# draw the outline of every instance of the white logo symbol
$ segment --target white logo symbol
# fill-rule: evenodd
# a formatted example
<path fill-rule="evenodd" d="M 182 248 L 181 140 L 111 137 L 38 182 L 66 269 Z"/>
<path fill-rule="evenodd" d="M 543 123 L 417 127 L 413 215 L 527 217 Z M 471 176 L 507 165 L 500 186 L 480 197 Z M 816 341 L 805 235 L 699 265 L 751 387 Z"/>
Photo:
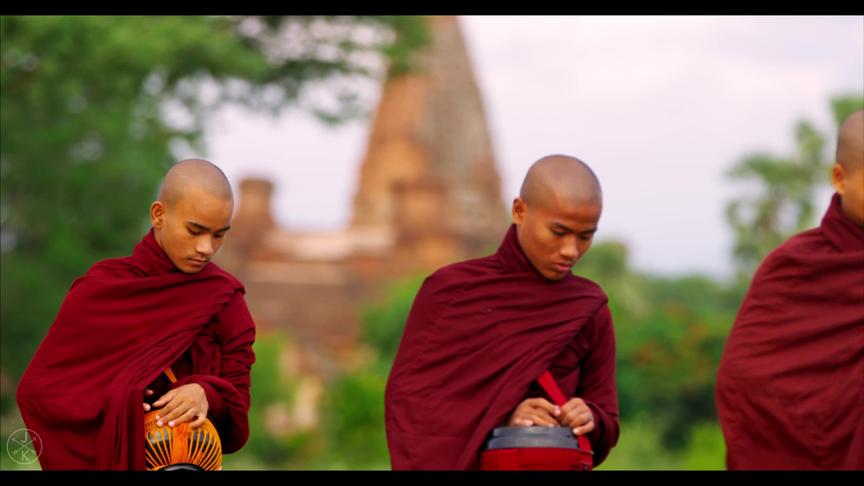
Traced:
<path fill-rule="evenodd" d="M 36 461 L 41 454 L 43 444 L 41 439 L 38 434 L 29 429 L 18 429 L 11 434 L 7 440 L 7 453 L 12 460 L 19 464 L 31 464 Z"/>

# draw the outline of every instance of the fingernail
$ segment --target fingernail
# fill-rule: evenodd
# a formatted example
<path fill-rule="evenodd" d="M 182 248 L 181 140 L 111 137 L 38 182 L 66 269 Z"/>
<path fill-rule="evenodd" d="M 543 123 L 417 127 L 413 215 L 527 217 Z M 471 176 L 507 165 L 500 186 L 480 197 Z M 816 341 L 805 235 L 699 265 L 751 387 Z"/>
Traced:
<path fill-rule="evenodd" d="M 556 416 L 560 414 L 560 408 L 556 407 L 554 410 L 554 413 Z"/>
<path fill-rule="evenodd" d="M 170 421 L 169 424 L 170 427 L 174 427 L 174 421 Z"/>
<path fill-rule="evenodd" d="M 145 411 L 149 411 L 150 410 L 150 406 L 147 404 L 145 404 L 144 407 Z"/>
<path fill-rule="evenodd" d="M 157 421 L 157 426 L 161 427 L 163 426 L 163 422 L 160 420 Z"/>

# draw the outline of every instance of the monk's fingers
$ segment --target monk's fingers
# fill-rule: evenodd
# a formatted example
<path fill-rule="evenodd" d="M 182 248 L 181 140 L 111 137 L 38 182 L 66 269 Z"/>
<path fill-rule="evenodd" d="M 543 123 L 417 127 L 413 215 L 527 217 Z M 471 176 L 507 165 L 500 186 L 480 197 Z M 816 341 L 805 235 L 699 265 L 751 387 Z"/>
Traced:
<path fill-rule="evenodd" d="M 579 416 L 591 413 L 590 408 L 580 399 L 573 399 L 562 407 L 562 423 L 570 423 L 578 420 Z"/>
<path fill-rule="evenodd" d="M 177 418 L 168 421 L 168 426 L 173 427 L 177 426 L 183 423 L 193 421 L 198 415 L 198 410 L 194 408 L 191 408 Z"/>
<path fill-rule="evenodd" d="M 572 410 L 564 415 L 563 419 L 561 420 L 562 424 L 572 427 L 582 426 L 592 420 L 593 416 L 590 410 L 586 408 L 584 409 Z"/>
<path fill-rule="evenodd" d="M 578 412 L 572 410 L 565 413 L 559 419 L 562 425 L 568 426 L 572 428 L 577 425 L 576 423 L 576 419 L 578 415 Z"/>
<path fill-rule="evenodd" d="M 172 426 L 183 422 L 177 422 L 180 418 L 188 414 L 191 410 L 195 410 L 188 404 L 183 404 L 175 408 L 165 415 L 160 417 L 160 422 L 164 425 Z"/>
<path fill-rule="evenodd" d="M 532 414 L 527 417 L 536 425 L 545 426 L 557 426 L 558 424 L 557 420 L 553 416 L 542 412 Z"/>
<path fill-rule="evenodd" d="M 197 428 L 205 424 L 206 423 L 207 415 L 202 413 L 198 415 L 195 419 L 190 425 L 193 428 Z"/>
<path fill-rule="evenodd" d="M 519 410 L 518 410 L 512 414 L 508 423 L 509 426 L 513 427 L 514 426 L 521 427 L 530 426 L 534 423 L 529 419 Z"/>
<path fill-rule="evenodd" d="M 145 397 L 154 395 L 154 391 L 151 389 L 147 389 L 145 388 L 143 392 Z M 152 408 L 150 404 L 144 403 L 143 406 L 144 411 L 147 412 Z"/>
<path fill-rule="evenodd" d="M 592 417 L 592 419 L 583 425 L 579 426 L 573 428 L 573 433 L 576 435 L 583 435 L 591 432 L 595 429 L 595 424 Z"/>
<path fill-rule="evenodd" d="M 531 421 L 527 416 L 530 409 L 521 405 L 511 414 L 510 419 L 508 423 L 509 426 L 529 426 L 534 424 Z"/>
<path fill-rule="evenodd" d="M 190 404 L 176 400 L 172 400 L 161 410 L 157 417 L 158 420 L 157 425 L 162 426 L 170 421 L 175 420 L 186 412 L 192 406 Z"/>
<path fill-rule="evenodd" d="M 185 417 L 191 413 L 194 415 L 197 414 L 192 407 L 186 406 L 182 406 L 173 410 L 170 414 L 165 417 L 160 418 L 162 421 L 170 426 L 172 422 L 176 425 L 177 423 L 181 423 L 188 420 L 177 421 L 184 417 Z"/>
<path fill-rule="evenodd" d="M 561 408 L 563 414 L 565 415 L 571 411 L 582 409 L 588 409 L 587 404 L 580 398 L 572 398 L 564 404 Z"/>
<path fill-rule="evenodd" d="M 592 423 L 593 421 L 593 416 L 592 412 L 589 410 L 579 416 L 579 419 L 583 425 L 585 424 Z"/>
<path fill-rule="evenodd" d="M 551 426 L 558 425 L 557 417 L 561 412 L 559 407 L 542 398 L 531 398 L 525 400 L 518 405 L 516 410 L 512 415 L 510 421 L 511 425 L 520 426 L 527 426 L 538 425 Z"/>
<path fill-rule="evenodd" d="M 544 411 L 550 415 L 556 417 L 561 414 L 561 408 L 545 399 L 541 398 L 534 398 L 527 400 L 527 403 L 534 408 L 540 409 Z"/>
<path fill-rule="evenodd" d="M 175 388 L 175 390 L 171 390 L 158 399 L 153 405 L 155 407 L 160 407 L 164 406 L 168 403 L 175 397 L 177 393 Z"/>

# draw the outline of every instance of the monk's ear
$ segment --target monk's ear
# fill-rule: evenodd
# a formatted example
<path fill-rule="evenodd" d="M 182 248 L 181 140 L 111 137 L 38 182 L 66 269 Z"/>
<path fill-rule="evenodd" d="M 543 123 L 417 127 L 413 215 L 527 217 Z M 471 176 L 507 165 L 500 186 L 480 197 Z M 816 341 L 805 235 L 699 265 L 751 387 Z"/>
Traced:
<path fill-rule="evenodd" d="M 512 219 L 514 224 L 521 225 L 524 221 L 524 217 L 526 209 L 526 205 L 524 201 L 520 196 L 514 199 L 512 207 Z"/>
<path fill-rule="evenodd" d="M 832 168 L 831 175 L 831 181 L 832 185 L 837 193 L 842 197 L 844 192 L 844 184 L 846 176 L 844 168 L 839 164 L 835 163 Z"/>
<path fill-rule="evenodd" d="M 165 215 L 166 211 L 165 206 L 162 202 L 157 200 L 152 203 L 150 210 L 151 225 L 156 229 L 160 229 L 164 223 Z"/>

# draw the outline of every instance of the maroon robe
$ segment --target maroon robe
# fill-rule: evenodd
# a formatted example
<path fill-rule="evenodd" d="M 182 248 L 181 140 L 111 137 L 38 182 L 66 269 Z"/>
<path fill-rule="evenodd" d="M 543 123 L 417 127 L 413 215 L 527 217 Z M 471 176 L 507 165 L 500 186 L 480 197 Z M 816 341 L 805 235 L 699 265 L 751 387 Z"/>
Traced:
<path fill-rule="evenodd" d="M 731 331 L 718 372 L 716 395 L 717 411 L 727 444 L 727 465 L 729 469 L 864 469 L 864 228 L 857 226 L 843 214 L 839 197 L 835 194 L 820 226 L 793 237 L 769 254 L 758 269 Z"/>
<path fill-rule="evenodd" d="M 39 459 L 43 469 L 144 469 L 143 388 L 157 384 L 165 366 L 177 366 L 178 381 L 173 387 L 193 382 L 203 386 L 210 406 L 209 416 L 219 432 L 225 454 L 240 449 L 248 439 L 249 376 L 254 357 L 252 347 L 255 329 L 243 297 L 244 288 L 238 280 L 211 262 L 196 274 L 184 274 L 177 269 L 157 243 L 151 230 L 136 247 L 132 256 L 101 261 L 73 283 L 47 335 L 23 375 L 17 390 L 17 401 L 26 426 L 38 434 L 44 447 Z"/>
<path fill-rule="evenodd" d="M 427 278 L 416 296 L 387 385 L 385 400 L 385 419 L 392 469 L 478 469 L 479 455 L 491 429 L 505 424 L 517 405 L 527 397 L 542 395 L 534 381 L 548 368 L 566 395 L 584 398 L 594 414 L 596 430 L 588 435 L 595 453 L 594 466 L 599 464 L 618 440 L 618 409 L 615 382 L 615 349 L 613 329 L 605 293 L 591 281 L 570 274 L 560 281 L 548 281 L 533 267 L 519 245 L 515 226 L 511 226 L 499 250 L 493 255 L 444 267 Z"/>

